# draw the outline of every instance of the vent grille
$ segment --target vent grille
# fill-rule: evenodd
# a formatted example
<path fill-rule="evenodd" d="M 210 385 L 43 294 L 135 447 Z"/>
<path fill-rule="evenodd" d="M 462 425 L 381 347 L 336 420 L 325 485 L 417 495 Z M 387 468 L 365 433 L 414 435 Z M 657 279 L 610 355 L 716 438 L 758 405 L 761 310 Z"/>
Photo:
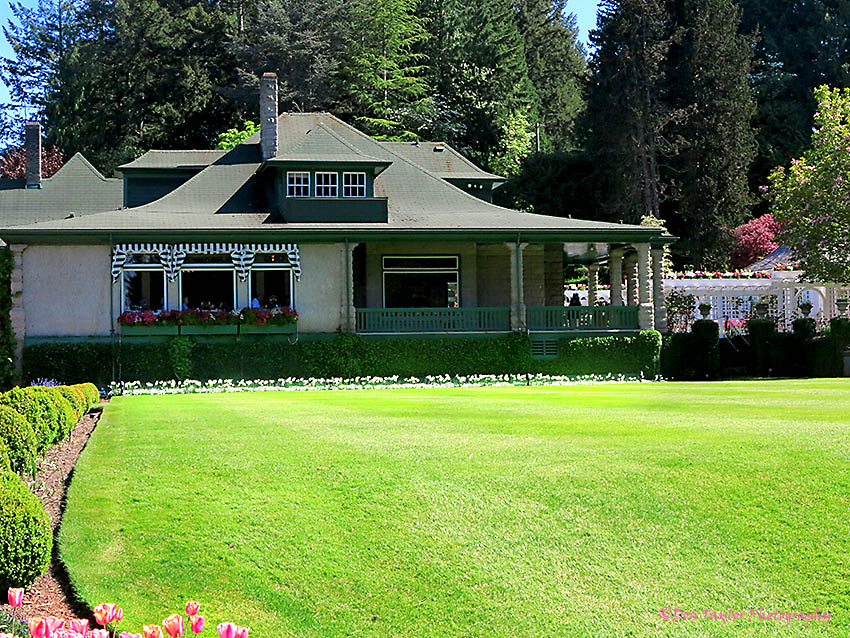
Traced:
<path fill-rule="evenodd" d="M 531 342 L 531 353 L 533 358 L 555 358 L 557 355 L 557 340 L 535 340 Z"/>

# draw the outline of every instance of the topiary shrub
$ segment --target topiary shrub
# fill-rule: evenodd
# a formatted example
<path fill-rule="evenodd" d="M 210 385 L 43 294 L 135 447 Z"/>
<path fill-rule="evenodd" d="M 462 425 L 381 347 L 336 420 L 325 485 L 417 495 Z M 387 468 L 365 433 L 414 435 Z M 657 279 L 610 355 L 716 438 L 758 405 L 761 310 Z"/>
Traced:
<path fill-rule="evenodd" d="M 772 319 L 754 319 L 749 320 L 747 324 L 748 333 L 753 350 L 754 358 L 754 363 L 753 372 L 758 376 L 768 376 L 771 371 L 771 343 L 776 332 L 776 325 Z"/>
<path fill-rule="evenodd" d="M 22 388 L 16 387 L 0 396 L 0 405 L 8 406 L 24 417 L 31 427 L 36 439 L 36 449 L 38 454 L 44 453 L 54 440 L 53 428 L 57 419 L 53 413 L 53 403 L 48 396 L 42 393 L 36 388 Z"/>
<path fill-rule="evenodd" d="M 100 402 L 100 393 L 96 385 L 92 383 L 83 383 L 79 384 L 76 384 L 70 387 L 80 390 L 87 402 L 87 412 Z"/>
<path fill-rule="evenodd" d="M 4 591 L 10 587 L 29 587 L 46 570 L 51 557 L 53 537 L 50 520 L 40 500 L 32 493 L 18 476 L 10 472 L 1 472 L 0 477 L 0 590 Z"/>
<path fill-rule="evenodd" d="M 0 438 L 0 474 L 6 471 L 13 471 L 12 469 L 11 462 L 8 449 L 4 441 Z"/>
<path fill-rule="evenodd" d="M 88 402 L 80 389 L 76 387 L 66 386 L 59 386 L 55 388 L 70 403 L 74 413 L 75 421 L 78 421 L 87 412 Z"/>
<path fill-rule="evenodd" d="M 56 387 L 43 387 L 42 389 L 52 402 L 55 418 L 54 431 L 55 435 L 54 442 L 58 442 L 67 438 L 73 429 L 77 421 L 71 404 Z"/>
<path fill-rule="evenodd" d="M 34 472 L 36 458 L 38 450 L 37 438 L 29 422 L 20 414 L 10 407 L 5 405 L 0 405 L 0 437 L 7 451 L 11 470 L 19 474 L 27 472 Z"/>

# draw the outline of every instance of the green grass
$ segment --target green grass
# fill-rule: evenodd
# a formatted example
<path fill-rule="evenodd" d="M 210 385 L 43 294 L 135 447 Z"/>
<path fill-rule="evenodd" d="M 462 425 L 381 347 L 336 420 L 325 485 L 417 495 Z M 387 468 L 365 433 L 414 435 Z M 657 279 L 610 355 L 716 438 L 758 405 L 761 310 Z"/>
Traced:
<path fill-rule="evenodd" d="M 190 598 L 199 599 L 210 624 L 226 619 L 253 627 L 252 637 L 293 636 L 773 636 L 848 635 L 850 620 L 850 383 L 843 380 L 451 389 L 124 397 L 112 400 L 76 468 L 61 533 L 60 550 L 76 588 L 87 602 L 116 601 L 127 610 L 119 629 L 139 632 L 141 623 L 158 622 Z M 763 608 L 782 611 L 831 611 L 830 626 L 716 621 L 663 622 L 658 614 L 663 605 L 691 611 Z"/>

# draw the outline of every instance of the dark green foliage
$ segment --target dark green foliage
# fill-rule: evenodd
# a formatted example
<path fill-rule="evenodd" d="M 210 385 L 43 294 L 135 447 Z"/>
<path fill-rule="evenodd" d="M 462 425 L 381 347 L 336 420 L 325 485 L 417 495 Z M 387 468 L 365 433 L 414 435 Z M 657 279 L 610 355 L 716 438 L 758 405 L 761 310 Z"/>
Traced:
<path fill-rule="evenodd" d="M 793 320 L 793 333 L 801 339 L 805 341 L 811 340 L 815 338 L 817 330 L 816 323 L 814 319 L 807 317 L 805 318 L 801 318 Z"/>
<path fill-rule="evenodd" d="M 661 354 L 661 375 L 667 379 L 676 380 L 709 380 L 718 378 L 720 374 L 719 328 L 715 322 L 708 320 L 699 320 L 694 323 L 691 333 L 675 333 L 665 336 Z"/>
<path fill-rule="evenodd" d="M 0 439 L 3 443 L 9 459 L 11 470 L 18 474 L 34 473 L 35 463 L 38 446 L 35 433 L 27 420 L 12 408 L 4 405 L 0 405 Z"/>
<path fill-rule="evenodd" d="M 87 412 L 88 406 L 88 402 L 80 389 L 75 387 L 65 386 L 59 386 L 55 388 L 70 404 L 73 410 L 75 421 L 77 421 Z"/>
<path fill-rule="evenodd" d="M 776 331 L 776 326 L 773 320 L 769 319 L 750 319 L 747 324 L 747 328 L 754 355 L 754 366 L 753 373 L 758 376 L 768 376 L 770 373 L 770 358 L 771 344 Z"/>
<path fill-rule="evenodd" d="M 191 356 L 194 343 L 188 337 L 182 336 L 172 338 L 168 344 L 169 356 L 174 376 L 177 380 L 184 380 L 192 377 L 192 360 Z"/>
<path fill-rule="evenodd" d="M 49 563 L 52 550 L 53 538 L 50 520 L 40 500 L 32 493 L 18 476 L 11 472 L 0 472 L 0 590 L 4 591 L 9 587 L 28 587 L 43 574 Z"/>
<path fill-rule="evenodd" d="M 14 267 L 14 257 L 8 247 L 0 248 L 0 389 L 4 390 L 9 388 L 13 385 L 15 361 L 14 363 L 16 346 L 15 337 L 11 325 L 10 311 L 12 307 L 11 286 L 11 277 Z"/>
<path fill-rule="evenodd" d="M 30 638 L 31 635 L 27 623 L 19 620 L 6 612 L 0 612 L 0 633 L 7 633 L 18 638 Z"/>
<path fill-rule="evenodd" d="M 24 417 L 32 429 L 35 437 L 37 454 L 45 452 L 55 439 L 56 416 L 53 410 L 53 403 L 49 397 L 35 388 L 13 388 L 0 397 L 0 405 L 8 406 Z"/>
<path fill-rule="evenodd" d="M 224 378 L 270 379 L 288 377 L 422 376 L 444 374 L 473 374 L 536 373 L 561 374 L 628 373 L 654 377 L 658 369 L 660 337 L 656 331 L 645 331 L 636 336 L 561 339 L 558 358 L 552 361 L 531 359 L 529 337 L 516 334 L 498 337 L 416 338 L 372 338 L 341 333 L 332 339 L 292 342 L 287 339 L 210 339 L 182 337 L 192 345 L 175 347 L 168 343 L 123 344 L 116 350 L 119 358 L 139 357 L 140 361 L 132 366 L 115 366 L 123 373 L 119 380 L 143 382 L 176 378 L 175 370 L 192 370 L 199 380 Z M 89 356 L 94 351 L 84 343 L 68 344 L 41 344 L 25 349 L 26 375 L 58 374 L 59 370 L 49 367 L 59 363 L 63 378 L 73 378 L 76 356 Z M 111 369 L 111 348 L 99 349 L 101 368 Z M 61 351 L 61 357 L 54 354 L 53 349 Z"/>

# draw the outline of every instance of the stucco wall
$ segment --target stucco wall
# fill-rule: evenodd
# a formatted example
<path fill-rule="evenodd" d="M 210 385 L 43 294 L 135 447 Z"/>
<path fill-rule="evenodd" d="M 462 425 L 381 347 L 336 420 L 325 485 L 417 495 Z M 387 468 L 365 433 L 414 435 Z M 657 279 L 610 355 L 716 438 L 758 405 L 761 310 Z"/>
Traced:
<path fill-rule="evenodd" d="M 479 304 L 483 307 L 508 307 L 511 302 L 511 265 L 509 249 L 503 244 L 496 244 L 492 245 L 479 245 L 477 255 L 478 267 L 477 271 Z"/>
<path fill-rule="evenodd" d="M 295 283 L 295 302 L 299 315 L 298 330 L 305 333 L 334 332 L 340 327 L 341 315 L 345 309 L 345 295 L 344 244 L 300 244 L 299 249 L 302 268 L 302 280 Z"/>
<path fill-rule="evenodd" d="M 460 306 L 465 307 L 478 307 L 478 290 L 476 244 L 472 243 L 371 243 L 366 245 L 366 279 L 368 308 L 383 308 L 383 280 L 382 257 L 396 255 L 434 255 L 459 256 L 459 286 Z"/>
<path fill-rule="evenodd" d="M 545 244 L 544 249 L 545 291 L 545 306 L 558 306 L 564 304 L 564 274 L 563 261 L 564 253 L 562 244 Z"/>
<path fill-rule="evenodd" d="M 524 248 L 523 258 L 524 290 L 525 304 L 529 306 L 541 306 L 545 305 L 544 249 L 542 244 L 530 244 Z"/>
<path fill-rule="evenodd" d="M 56 246 L 30 245 L 22 253 L 23 280 L 22 284 L 26 337 L 57 336 L 105 336 L 110 334 L 110 316 L 109 305 L 111 281 L 111 262 L 109 246 L 88 245 L 74 246 Z"/>

